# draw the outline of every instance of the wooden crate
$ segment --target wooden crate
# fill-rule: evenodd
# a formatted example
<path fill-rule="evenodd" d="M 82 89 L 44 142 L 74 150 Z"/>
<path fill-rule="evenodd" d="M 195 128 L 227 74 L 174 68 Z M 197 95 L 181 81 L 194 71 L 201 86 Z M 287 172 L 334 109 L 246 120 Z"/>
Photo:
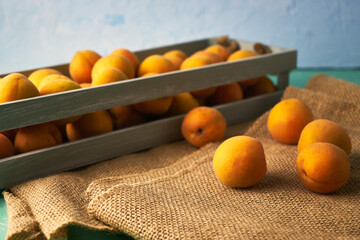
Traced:
<path fill-rule="evenodd" d="M 229 83 L 269 74 L 277 76 L 277 92 L 246 99 L 237 102 L 221 105 L 215 107 L 223 113 L 229 126 L 230 125 L 253 119 L 272 107 L 281 97 L 284 89 L 288 84 L 290 70 L 296 68 L 297 50 L 271 46 L 272 53 L 238 61 L 220 63 L 193 69 L 171 72 L 159 75 L 128 80 L 84 89 L 80 89 L 49 95 L 0 104 L 0 131 L 22 127 L 111 108 L 117 106 L 130 104 L 198 89 Z M 130 153 L 146 149 L 170 142 L 182 139 L 180 128 L 184 115 L 181 115 L 162 119 L 96 136 L 47 148 L 0 159 L 0 188 L 6 187 L 32 179 L 80 167 Z M 140 61 L 152 54 L 160 54 L 173 49 L 180 49 L 189 55 L 210 45 L 214 44 L 215 38 L 200 40 L 177 44 L 135 52 Z M 64 74 L 68 76 L 68 64 L 47 67 L 59 70 Z M 254 43 L 238 40 L 242 49 L 252 49 Z M 27 76 L 36 69 L 32 69 L 20 72 Z"/>

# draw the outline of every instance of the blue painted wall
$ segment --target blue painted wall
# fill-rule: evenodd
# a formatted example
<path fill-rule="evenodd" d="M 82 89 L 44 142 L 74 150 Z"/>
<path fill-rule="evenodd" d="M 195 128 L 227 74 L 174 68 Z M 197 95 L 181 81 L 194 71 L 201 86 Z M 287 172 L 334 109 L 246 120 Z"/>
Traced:
<path fill-rule="evenodd" d="M 4 73 L 69 62 L 77 50 L 92 49 L 103 55 L 117 48 L 124 47 L 133 50 L 138 50 L 152 47 L 227 34 L 234 38 L 252 41 L 260 41 L 269 44 L 298 49 L 298 67 L 360 67 L 360 1 L 356 0 L 217 0 L 185 0 L 181 1 L 167 0 L 75 0 L 10 0 L 0 0 L 0 73 Z"/>

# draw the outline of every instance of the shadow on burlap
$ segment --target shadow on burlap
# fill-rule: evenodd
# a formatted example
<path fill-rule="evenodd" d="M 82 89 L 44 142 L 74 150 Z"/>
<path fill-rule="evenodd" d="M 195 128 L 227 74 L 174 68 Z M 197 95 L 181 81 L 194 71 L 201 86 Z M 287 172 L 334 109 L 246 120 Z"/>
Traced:
<path fill-rule="evenodd" d="M 313 111 L 315 118 L 326 118 L 336 122 L 344 127 L 352 139 L 353 150 L 350 156 L 351 166 L 351 176 L 347 184 L 334 194 L 317 194 L 309 191 L 301 182 L 296 171 L 297 149 L 295 145 L 281 144 L 272 139 L 266 128 L 267 112 L 257 119 L 245 134 L 257 138 L 263 144 L 267 161 L 268 171 L 264 179 L 253 187 L 245 189 L 235 189 L 226 187 L 217 180 L 212 168 L 212 157 L 219 143 L 209 144 L 198 150 L 183 141 L 169 144 L 145 151 L 121 157 L 85 168 L 31 181 L 12 187 L 3 193 L 7 203 L 9 221 L 7 239 L 44 239 L 52 237 L 61 238 L 66 235 L 64 227 L 70 224 L 76 224 L 95 229 L 125 232 L 137 238 L 152 239 L 240 239 L 245 238 L 300 239 L 357 239 L 360 234 L 359 226 L 360 218 L 360 120 L 360 86 L 323 75 L 317 75 L 311 79 L 304 90 L 288 86 L 282 98 L 298 98 L 305 102 Z M 229 128 L 227 137 L 243 134 L 247 124 L 241 124 Z"/>

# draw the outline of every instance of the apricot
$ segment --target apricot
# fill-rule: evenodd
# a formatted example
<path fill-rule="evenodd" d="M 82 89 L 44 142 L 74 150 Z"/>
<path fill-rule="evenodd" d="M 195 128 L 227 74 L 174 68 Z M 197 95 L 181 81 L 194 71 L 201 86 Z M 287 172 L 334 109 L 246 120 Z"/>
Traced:
<path fill-rule="evenodd" d="M 299 152 L 307 146 L 316 142 L 324 142 L 331 143 L 339 147 L 345 151 L 350 156 L 352 146 L 350 137 L 346 131 L 339 125 L 332 121 L 325 119 L 317 119 L 307 124 L 302 131 L 298 143 L 298 150 Z"/>
<path fill-rule="evenodd" d="M 175 56 L 181 59 L 182 61 L 186 59 L 187 58 L 187 54 L 181 50 L 177 49 L 172 49 L 174 50 L 170 50 L 164 53 L 163 56 L 166 57 L 171 56 Z"/>
<path fill-rule="evenodd" d="M 273 138 L 282 143 L 289 144 L 296 144 L 300 137 L 301 132 L 306 125 L 313 120 L 313 115 L 309 107 L 303 102 L 295 98 L 290 99 L 282 100 L 273 107 L 270 111 L 267 122 L 267 127 L 269 131 Z"/>
<path fill-rule="evenodd" d="M 182 59 L 174 55 L 173 55 L 166 56 L 167 59 L 171 61 L 174 65 L 175 66 L 175 70 L 179 70 L 181 65 L 183 61 Z"/>
<path fill-rule="evenodd" d="M 173 96 L 173 98 L 172 103 L 168 112 L 170 116 L 184 114 L 197 107 L 199 107 L 199 102 L 193 95 L 188 92 L 184 92 Z"/>
<path fill-rule="evenodd" d="M 238 188 L 244 188 L 253 186 L 262 180 L 266 174 L 267 170 L 266 161 L 263 147 L 260 141 L 254 138 L 247 136 L 234 136 L 221 143 L 216 150 L 213 159 L 213 169 L 218 179 L 227 186 Z"/>
<path fill-rule="evenodd" d="M 242 100 L 243 98 L 243 93 L 241 88 L 238 84 L 234 82 L 234 83 L 225 84 L 225 85 L 218 86 L 215 92 L 208 98 L 208 102 L 210 106 L 218 105 L 232 102 Z"/>
<path fill-rule="evenodd" d="M 253 57 L 257 56 L 259 55 L 255 52 L 251 50 L 245 49 L 241 49 L 236 51 L 230 55 L 228 56 L 227 61 L 229 62 L 238 60 Z"/>
<path fill-rule="evenodd" d="M 56 80 L 60 80 L 65 79 L 63 80 L 73 81 L 75 83 L 72 79 L 62 74 L 50 74 L 46 76 L 40 81 L 42 82 L 39 82 L 38 86 L 39 92 L 42 87 L 43 86 L 47 84 L 52 81 Z"/>
<path fill-rule="evenodd" d="M 149 56 L 146 58 L 141 62 L 137 73 L 138 77 L 140 77 L 148 73 L 154 73 L 158 74 L 163 73 L 174 71 L 176 70 L 176 66 L 167 58 L 161 55 L 154 54 L 154 55 Z"/>
<path fill-rule="evenodd" d="M 125 57 L 122 55 L 117 54 L 113 54 L 101 58 L 95 63 L 92 69 L 92 78 L 93 80 L 98 72 L 99 68 L 100 69 L 103 67 L 112 67 L 116 68 L 120 70 L 126 75 L 128 79 L 134 78 L 135 76 L 135 70 L 132 63 Z"/>
<path fill-rule="evenodd" d="M 13 155 L 14 155 L 14 148 L 13 144 L 9 138 L 8 138 L 4 135 L 0 133 L 0 159 L 2 158 L 9 157 Z"/>
<path fill-rule="evenodd" d="M 11 129 L 9 130 L 1 131 L 0 134 L 2 134 L 6 136 L 7 138 L 13 142 L 14 141 L 17 130 L 18 129 Z"/>
<path fill-rule="evenodd" d="M 190 93 L 200 101 L 200 99 L 203 99 L 204 100 L 210 96 L 216 91 L 217 87 L 210 87 L 208 88 L 196 90 L 191 91 Z"/>
<path fill-rule="evenodd" d="M 118 129 L 120 129 L 140 124 L 145 123 L 147 119 L 145 114 L 143 114 L 139 112 L 135 109 L 133 105 L 126 105 L 124 106 L 120 106 L 112 108 L 108 110 L 111 117 L 113 121 L 114 126 Z"/>
<path fill-rule="evenodd" d="M 201 50 L 199 51 L 198 51 L 191 55 L 192 56 L 203 56 L 207 57 L 211 59 L 213 63 L 218 63 L 223 61 L 223 59 L 217 54 L 213 52 Z"/>
<path fill-rule="evenodd" d="M 181 129 L 182 135 L 186 140 L 187 142 L 196 147 L 201 147 L 208 143 L 213 142 L 220 141 L 224 137 L 227 125 L 226 120 L 220 111 L 214 108 L 204 106 L 200 106 L 193 109 L 186 114 L 182 122 Z"/>
<path fill-rule="evenodd" d="M 255 79 L 255 83 L 244 87 L 244 94 L 245 98 L 253 97 L 256 96 L 269 93 L 274 92 L 276 91 L 276 87 L 269 77 L 265 76 L 260 77 Z M 241 82 L 238 82 L 240 86 L 241 86 L 245 85 Z"/>
<path fill-rule="evenodd" d="M 213 62 L 210 57 L 204 56 L 191 56 L 183 61 L 180 67 L 180 70 L 182 70 L 194 68 L 205 66 L 213 63 Z"/>
<path fill-rule="evenodd" d="M 54 146 L 63 142 L 61 132 L 55 124 L 51 123 L 43 123 L 41 124 L 33 125 L 25 127 L 19 128 L 16 134 L 14 144 L 16 153 L 23 153 L 31 151 L 49 147 Z"/>
<path fill-rule="evenodd" d="M 91 83 L 92 79 L 92 74 L 91 76 L 93 66 L 101 57 L 97 52 L 90 50 L 82 50 L 77 52 L 76 52 L 71 61 L 69 65 L 69 71 L 71 78 L 75 81 L 80 84 L 83 83 Z"/>
<path fill-rule="evenodd" d="M 139 66 L 139 60 L 136 54 L 133 52 L 127 49 L 123 48 L 119 48 L 111 52 L 110 55 L 116 54 L 121 55 L 127 58 L 132 64 L 135 72 L 136 72 Z"/>
<path fill-rule="evenodd" d="M 72 80 L 64 78 L 54 79 L 50 81 L 45 81 L 46 77 L 41 84 L 40 87 L 39 91 L 41 95 L 45 95 L 52 94 L 60 92 L 72 90 L 81 88 L 80 85 L 76 82 Z"/>
<path fill-rule="evenodd" d="M 228 49 L 221 45 L 217 44 L 209 46 L 203 51 L 211 52 L 216 54 L 220 56 L 222 60 L 222 61 L 226 61 L 230 55 L 231 53 Z"/>
<path fill-rule="evenodd" d="M 22 74 L 18 73 L 12 73 L 0 79 L 0 103 L 1 103 L 18 100 L 28 98 L 35 97 L 40 95 L 38 90 L 32 82 L 26 77 Z"/>
<path fill-rule="evenodd" d="M 92 81 L 91 86 L 95 86 L 110 83 L 125 80 L 127 79 L 127 76 L 120 70 L 116 68 L 112 67 L 102 67 L 104 68 L 100 68 Z"/>
<path fill-rule="evenodd" d="M 322 142 L 316 142 L 305 147 L 299 154 L 296 161 L 297 170 L 300 178 L 307 188 L 314 192 L 321 193 L 330 193 L 339 190 L 348 181 L 350 174 L 350 162 L 348 156 L 345 151 L 333 144 Z"/>
<path fill-rule="evenodd" d="M 72 123 L 66 124 L 66 134 L 69 140 L 69 141 L 73 141 L 93 136 L 102 134 L 113 131 L 113 125 L 111 117 L 107 110 L 102 110 L 95 112 L 89 113 L 82 115 L 79 119 Z"/>
<path fill-rule="evenodd" d="M 43 78 L 49 75 L 54 74 L 62 74 L 61 72 L 55 69 L 49 68 L 44 68 L 33 71 L 28 77 L 28 78 L 38 89 Z"/>
<path fill-rule="evenodd" d="M 79 84 L 81 88 L 87 88 L 92 86 L 92 84 L 90 83 L 82 83 L 80 84 Z"/>
<path fill-rule="evenodd" d="M 212 62 L 211 58 L 204 56 L 193 56 L 184 60 L 184 61 L 180 67 L 180 70 L 182 70 L 200 67 L 208 65 L 213 63 L 213 60 Z M 215 92 L 216 88 L 217 87 L 210 87 L 208 88 L 207 88 L 191 91 L 191 94 L 196 97 L 199 98 L 206 98 L 213 94 Z"/>
<path fill-rule="evenodd" d="M 173 96 L 165 96 L 167 97 L 163 97 L 155 99 L 137 103 L 133 104 L 136 110 L 144 114 L 151 115 L 161 115 L 166 113 L 169 109 L 171 105 L 173 98 Z"/>

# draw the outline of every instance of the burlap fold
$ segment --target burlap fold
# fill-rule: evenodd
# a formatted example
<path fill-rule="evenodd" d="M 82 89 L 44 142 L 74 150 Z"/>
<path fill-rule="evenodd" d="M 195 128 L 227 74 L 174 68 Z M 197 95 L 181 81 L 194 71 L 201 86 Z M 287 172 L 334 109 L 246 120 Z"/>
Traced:
<path fill-rule="evenodd" d="M 76 224 L 90 229 L 115 231 L 117 230 L 99 221 L 88 214 L 87 209 L 88 201 L 85 195 L 85 191 L 90 183 L 95 180 L 111 176 L 119 176 L 146 172 L 151 169 L 161 168 L 171 164 L 177 159 L 196 149 L 184 142 L 176 142 L 146 151 L 134 154 L 131 154 L 97 164 L 81 169 L 62 173 L 47 177 L 34 180 L 14 186 L 4 192 L 5 196 L 11 194 L 12 198 L 5 197 L 9 218 L 7 239 L 29 239 L 19 237 L 19 233 L 33 231 L 43 233 L 46 238 L 55 238 L 63 233 L 63 228 L 70 224 Z M 32 228 L 28 227 L 24 228 L 25 221 L 29 223 L 31 219 L 35 223 Z M 171 154 L 175 157 L 173 158 L 165 158 Z M 22 208 L 27 205 L 27 209 Z"/>
<path fill-rule="evenodd" d="M 360 159 L 359 146 L 360 128 L 359 124 L 360 108 L 359 104 L 360 86 L 323 75 L 319 75 L 309 81 L 306 89 L 287 88 L 283 98 L 296 97 L 306 102 L 312 109 L 316 118 L 327 118 L 341 124 L 349 133 L 353 142 L 353 151 L 351 155 L 351 179 L 338 193 L 327 195 L 315 194 L 305 188 L 296 174 L 295 164 L 297 152 L 296 147 L 277 143 L 269 135 L 264 124 L 268 113 L 264 113 L 245 134 L 258 138 L 264 145 L 268 166 L 268 172 L 264 179 L 254 187 L 246 189 L 233 189 L 225 187 L 216 179 L 211 166 L 212 155 L 219 143 L 210 144 L 198 150 L 183 141 L 169 144 L 145 151 L 120 157 L 81 169 L 67 172 L 31 181 L 12 187 L 4 192 L 9 218 L 7 239 L 44 239 L 52 237 L 63 238 L 67 224 L 78 224 L 89 228 L 116 231 L 124 231 L 136 237 L 147 239 L 202 238 L 208 239 L 271 238 L 325 238 L 356 239 L 360 234 L 359 229 L 360 211 L 359 205 Z M 247 124 L 241 124 L 228 129 L 227 137 L 244 133 Z"/>

